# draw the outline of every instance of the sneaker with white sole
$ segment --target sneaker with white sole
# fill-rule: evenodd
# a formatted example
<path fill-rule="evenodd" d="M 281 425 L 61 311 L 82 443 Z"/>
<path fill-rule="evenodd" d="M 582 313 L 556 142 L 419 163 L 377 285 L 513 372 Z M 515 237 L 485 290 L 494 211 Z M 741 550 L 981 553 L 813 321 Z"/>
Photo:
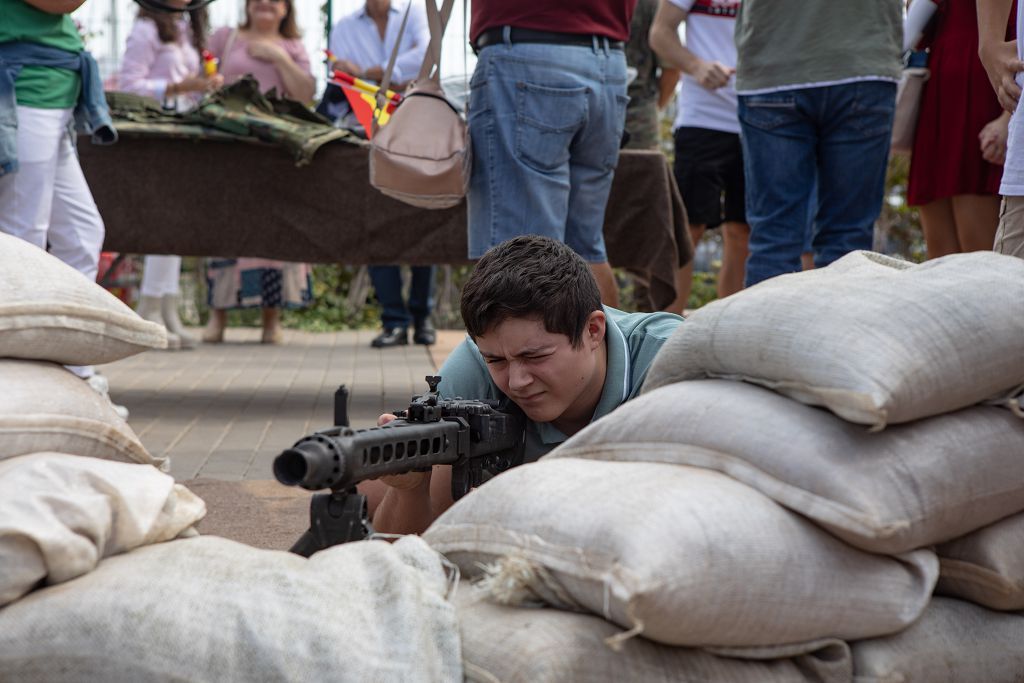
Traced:
<path fill-rule="evenodd" d="M 95 392 L 104 397 L 109 401 L 115 412 L 121 419 L 127 421 L 129 414 L 128 409 L 124 406 L 115 403 L 110 399 L 109 392 L 109 383 L 106 377 L 98 374 L 94 374 L 84 380 Z"/>

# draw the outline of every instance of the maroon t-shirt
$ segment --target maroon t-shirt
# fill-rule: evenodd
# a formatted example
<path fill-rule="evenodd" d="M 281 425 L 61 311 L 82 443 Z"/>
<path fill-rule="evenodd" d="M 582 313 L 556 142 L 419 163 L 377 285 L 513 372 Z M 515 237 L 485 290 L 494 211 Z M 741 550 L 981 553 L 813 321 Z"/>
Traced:
<path fill-rule="evenodd" d="M 588 34 L 603 36 L 619 41 L 628 41 L 630 24 L 636 0 L 473 0 L 471 8 L 472 12 L 470 36 L 473 41 L 484 31 L 491 28 L 506 26 L 561 33 Z"/>

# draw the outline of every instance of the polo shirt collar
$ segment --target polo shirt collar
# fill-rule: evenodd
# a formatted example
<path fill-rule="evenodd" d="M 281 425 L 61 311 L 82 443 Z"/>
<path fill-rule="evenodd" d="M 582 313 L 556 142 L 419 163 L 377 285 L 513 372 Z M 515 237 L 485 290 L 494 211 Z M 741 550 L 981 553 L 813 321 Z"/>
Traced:
<path fill-rule="evenodd" d="M 613 317 L 618 312 L 603 306 L 603 310 L 606 316 L 606 333 L 605 337 L 607 357 L 606 362 L 606 375 L 600 398 L 591 421 L 604 417 L 628 399 L 630 391 L 630 359 L 625 336 Z M 545 444 L 557 444 L 565 441 L 569 438 L 550 423 L 536 423 L 541 442 Z"/>

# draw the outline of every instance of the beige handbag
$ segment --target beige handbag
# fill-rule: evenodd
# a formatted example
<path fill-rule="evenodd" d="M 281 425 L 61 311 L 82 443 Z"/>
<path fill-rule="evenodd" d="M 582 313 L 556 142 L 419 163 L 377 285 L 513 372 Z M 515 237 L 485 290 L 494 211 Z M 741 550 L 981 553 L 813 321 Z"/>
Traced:
<path fill-rule="evenodd" d="M 375 118 L 370 144 L 369 177 L 371 185 L 389 196 L 417 207 L 439 209 L 455 206 L 465 197 L 471 169 L 470 139 L 466 122 L 454 105 L 446 98 L 439 76 L 442 37 L 455 0 L 444 0 L 440 11 L 433 0 L 425 0 L 430 35 L 430 42 L 419 74 L 384 126 L 378 126 Z M 407 10 L 380 89 L 381 94 L 387 91 L 408 14 Z M 383 95 L 378 94 L 378 106 L 384 106 Z"/>
<path fill-rule="evenodd" d="M 924 86 L 930 75 L 930 70 L 925 67 L 906 67 L 903 71 L 897 90 L 891 145 L 891 152 L 895 154 L 911 154 L 913 148 L 916 129 Z"/>

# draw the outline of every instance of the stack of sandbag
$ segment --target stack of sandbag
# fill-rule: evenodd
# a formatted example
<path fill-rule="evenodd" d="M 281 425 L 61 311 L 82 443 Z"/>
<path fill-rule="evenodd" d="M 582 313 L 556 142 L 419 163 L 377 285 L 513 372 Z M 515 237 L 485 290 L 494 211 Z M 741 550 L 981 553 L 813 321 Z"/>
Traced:
<path fill-rule="evenodd" d="M 101 558 L 188 532 L 203 513 L 203 503 L 159 471 L 168 467 L 164 458 L 153 458 L 109 401 L 63 365 L 89 365 L 109 362 L 167 344 L 163 327 L 143 320 L 109 293 L 51 255 L 19 239 L 0 233 L 0 396 L 0 607 L 18 598 L 38 584 L 63 582 L 92 570 Z"/>
<path fill-rule="evenodd" d="M 781 680 L 1019 681 L 1024 674 L 1024 616 L 987 609 L 1020 610 L 1024 572 L 1024 421 L 1004 406 L 1024 382 L 1024 261 L 990 253 L 952 256 L 917 266 L 858 251 L 821 270 L 776 278 L 697 311 L 668 342 L 650 371 L 644 394 L 581 432 L 539 462 L 504 473 L 456 504 L 429 529 L 424 538 L 476 580 L 484 607 L 463 608 L 464 657 L 495 680 L 526 680 L 524 664 L 508 664 L 466 634 L 467 619 L 500 633 L 495 602 L 538 629 L 559 629 L 560 610 L 592 614 L 588 637 L 561 640 L 560 672 L 634 666 L 657 671 L 653 678 L 684 680 L 777 680 L 762 667 L 775 665 Z M 518 663 L 544 644 L 522 636 L 510 656 Z M 822 651 L 830 663 L 827 675 L 805 663 Z M 957 598 L 931 599 L 937 579 L 940 593 Z M 628 651 L 633 635 L 649 641 Z"/>
<path fill-rule="evenodd" d="M 78 272 L 42 250 L 19 239 L 0 233 L 0 422 L 0 459 L 38 452 L 53 451 L 126 462 L 152 464 L 166 470 L 168 464 L 148 453 L 129 426 L 117 415 L 109 401 L 68 370 L 63 365 L 93 365 L 115 361 L 146 350 L 166 347 L 166 332 L 162 326 L 141 319 L 130 308 Z"/>
<path fill-rule="evenodd" d="M 448 681 L 463 677 L 455 610 L 447 598 L 454 576 L 441 557 L 415 537 L 391 545 L 377 540 L 326 550 L 309 559 L 282 552 L 261 550 L 215 537 L 199 537 L 194 527 L 206 513 L 203 501 L 168 476 L 166 459 L 153 457 L 107 400 L 62 365 L 98 365 L 166 344 L 164 327 L 143 320 L 104 290 L 41 250 L 0 233 L 0 485 L 0 681 L 247 681 L 251 680 Z"/>

